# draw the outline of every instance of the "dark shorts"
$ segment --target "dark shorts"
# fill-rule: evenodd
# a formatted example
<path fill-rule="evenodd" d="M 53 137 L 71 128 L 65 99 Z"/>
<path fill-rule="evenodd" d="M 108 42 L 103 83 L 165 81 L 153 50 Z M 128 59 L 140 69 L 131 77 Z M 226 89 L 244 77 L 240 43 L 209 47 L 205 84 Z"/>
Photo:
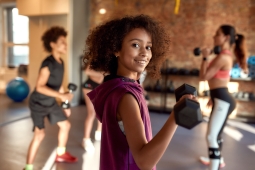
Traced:
<path fill-rule="evenodd" d="M 34 132 L 35 127 L 39 127 L 37 128 L 41 129 L 45 128 L 44 123 L 44 119 L 46 116 L 51 124 L 55 124 L 62 121 L 67 120 L 67 118 L 62 108 L 58 105 L 56 101 L 50 106 L 43 106 L 39 104 L 39 103 L 32 99 L 32 100 L 30 99 L 29 103 L 29 107 L 31 111 L 31 117 L 34 125 L 33 130 Z"/>
<path fill-rule="evenodd" d="M 94 89 L 98 86 L 101 85 L 95 82 L 89 78 L 87 80 L 82 86 L 84 88 L 93 90 Z"/>

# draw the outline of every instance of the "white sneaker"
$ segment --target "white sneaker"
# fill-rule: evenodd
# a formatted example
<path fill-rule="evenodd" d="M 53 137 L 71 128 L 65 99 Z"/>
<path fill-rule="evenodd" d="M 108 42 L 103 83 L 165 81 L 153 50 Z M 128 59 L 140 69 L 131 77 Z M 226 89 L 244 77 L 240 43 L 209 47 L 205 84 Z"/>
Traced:
<path fill-rule="evenodd" d="M 202 155 L 199 159 L 201 163 L 205 165 L 209 165 L 210 163 L 210 159 L 207 157 L 202 157 Z M 222 168 L 226 166 L 225 161 L 224 163 L 224 159 L 225 158 L 221 157 L 220 162 L 220 168 Z"/>
<path fill-rule="evenodd" d="M 88 139 L 83 139 L 82 145 L 85 151 L 91 153 L 95 151 L 95 148 L 90 138 L 86 138 Z"/>
<path fill-rule="evenodd" d="M 95 131 L 95 140 L 97 141 L 101 141 L 101 131 Z"/>

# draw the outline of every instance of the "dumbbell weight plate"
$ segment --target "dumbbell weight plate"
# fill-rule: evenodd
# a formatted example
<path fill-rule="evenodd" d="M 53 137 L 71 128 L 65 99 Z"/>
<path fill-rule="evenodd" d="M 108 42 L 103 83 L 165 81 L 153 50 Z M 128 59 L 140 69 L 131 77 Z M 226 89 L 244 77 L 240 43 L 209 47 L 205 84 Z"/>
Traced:
<path fill-rule="evenodd" d="M 249 93 L 248 92 L 244 92 L 243 95 L 243 99 L 249 100 Z"/>
<path fill-rule="evenodd" d="M 181 97 L 186 94 L 191 94 L 195 96 L 197 96 L 197 93 L 196 88 L 187 84 L 183 84 L 182 86 L 178 87 L 175 91 L 176 102 L 178 102 Z"/>
<path fill-rule="evenodd" d="M 200 48 L 195 48 L 193 52 L 195 56 L 199 56 L 201 52 Z"/>
<path fill-rule="evenodd" d="M 159 81 L 158 80 L 154 87 L 154 91 L 157 92 L 161 92 L 162 90 L 162 88 Z"/>
<path fill-rule="evenodd" d="M 72 91 L 75 91 L 77 89 L 77 85 L 73 84 L 74 83 L 69 83 L 68 85 L 68 89 Z"/>
<path fill-rule="evenodd" d="M 146 85 L 144 89 L 147 91 L 152 91 L 152 87 L 149 85 L 147 85 L 147 87 Z"/>
<path fill-rule="evenodd" d="M 198 102 L 186 98 L 181 101 L 177 103 L 174 107 L 174 111 L 176 124 L 188 129 L 191 129 L 197 125 L 202 122 L 203 118 L 201 112 L 200 105 Z"/>
<path fill-rule="evenodd" d="M 219 46 L 215 46 L 213 50 L 214 54 L 220 54 L 221 50 L 221 47 Z"/>
<path fill-rule="evenodd" d="M 249 94 L 249 100 L 255 100 L 255 96 L 251 91 Z"/>

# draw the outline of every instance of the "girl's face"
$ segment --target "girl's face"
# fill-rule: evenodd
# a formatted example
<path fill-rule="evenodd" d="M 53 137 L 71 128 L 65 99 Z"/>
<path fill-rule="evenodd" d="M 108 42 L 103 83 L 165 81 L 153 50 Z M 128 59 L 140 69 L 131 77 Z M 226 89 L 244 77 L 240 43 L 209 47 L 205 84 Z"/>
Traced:
<path fill-rule="evenodd" d="M 66 38 L 64 36 L 60 36 L 57 40 L 56 42 L 52 42 L 50 43 L 52 50 L 52 52 L 55 52 L 61 54 L 66 54 L 67 50 L 67 45 Z"/>
<path fill-rule="evenodd" d="M 114 54 L 118 57 L 118 69 L 117 74 L 119 75 L 126 76 L 133 79 L 137 79 L 139 74 L 144 71 L 145 68 L 148 64 L 152 56 L 152 50 L 151 52 L 152 44 L 152 40 L 150 34 L 147 33 L 146 30 L 140 28 L 136 28 L 127 34 L 124 39 L 122 43 L 122 47 L 120 51 Z"/>
<path fill-rule="evenodd" d="M 228 42 L 228 36 L 224 35 L 224 34 L 220 28 L 219 28 L 213 38 L 214 40 L 214 46 L 223 46 L 224 43 Z"/>

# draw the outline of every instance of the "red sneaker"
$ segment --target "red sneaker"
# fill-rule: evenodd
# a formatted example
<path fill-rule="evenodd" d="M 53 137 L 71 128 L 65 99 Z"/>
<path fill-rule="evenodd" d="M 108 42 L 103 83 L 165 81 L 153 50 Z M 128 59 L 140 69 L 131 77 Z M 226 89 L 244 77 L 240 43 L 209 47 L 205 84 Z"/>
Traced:
<path fill-rule="evenodd" d="M 78 161 L 78 159 L 70 154 L 71 153 L 65 152 L 64 154 L 59 156 L 58 154 L 56 157 L 55 162 L 63 162 L 70 163 L 74 163 Z"/>

